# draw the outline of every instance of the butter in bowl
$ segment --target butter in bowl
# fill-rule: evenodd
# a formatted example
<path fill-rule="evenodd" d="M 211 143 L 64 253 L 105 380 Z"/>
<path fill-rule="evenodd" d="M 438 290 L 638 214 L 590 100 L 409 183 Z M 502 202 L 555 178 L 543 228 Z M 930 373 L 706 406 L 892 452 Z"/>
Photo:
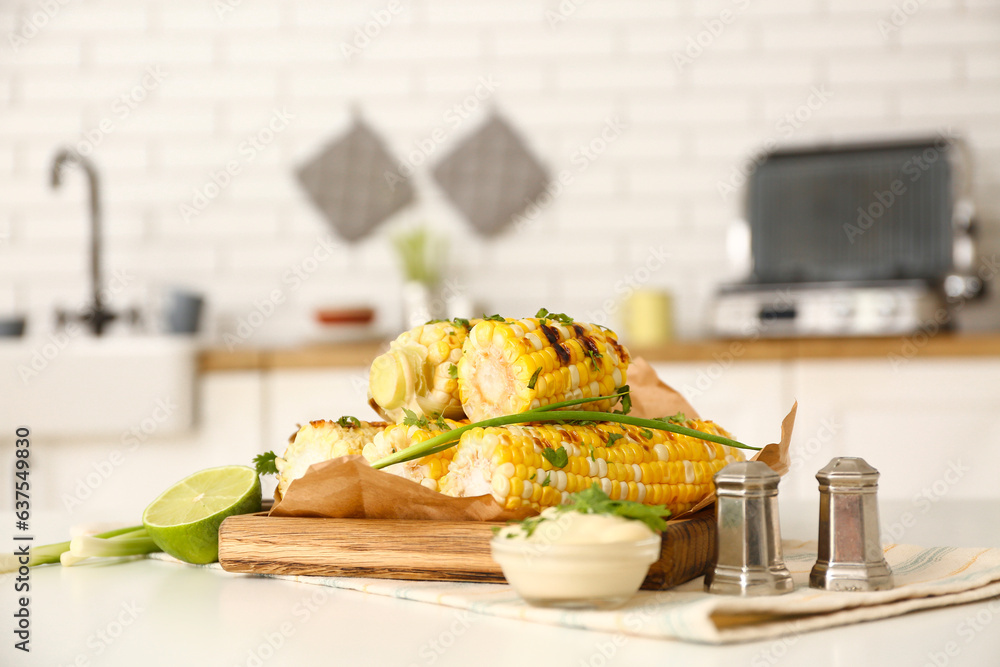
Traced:
<path fill-rule="evenodd" d="M 663 518 L 670 513 L 665 507 L 611 499 L 596 486 L 569 496 L 567 504 L 546 509 L 538 516 L 508 525 L 498 530 L 491 541 L 491 556 L 501 567 L 506 580 L 527 603 L 538 606 L 569 608 L 607 609 L 621 606 L 638 591 L 651 565 L 660 558 L 661 532 L 667 526 Z"/>

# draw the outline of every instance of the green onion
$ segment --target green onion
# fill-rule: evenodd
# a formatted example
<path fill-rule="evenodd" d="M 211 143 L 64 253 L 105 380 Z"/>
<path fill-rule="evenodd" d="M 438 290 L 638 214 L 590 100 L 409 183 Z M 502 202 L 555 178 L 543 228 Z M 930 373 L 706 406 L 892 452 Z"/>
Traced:
<path fill-rule="evenodd" d="M 77 558 L 112 557 L 120 557 L 146 554 L 161 550 L 143 529 L 108 539 L 94 536 L 84 536 L 71 539 L 70 553 Z"/>
<path fill-rule="evenodd" d="M 136 550 L 139 546 L 137 541 L 133 542 L 128 540 L 146 540 L 151 541 L 146 535 L 144 527 L 139 525 L 109 531 L 84 538 L 77 538 L 73 540 L 30 548 L 29 566 L 62 563 L 72 565 L 91 556 L 75 555 L 71 550 L 74 541 L 84 539 L 89 541 L 97 540 L 101 543 L 118 543 L 109 550 L 115 555 L 135 555 L 118 552 L 130 549 Z M 19 564 L 17 558 L 11 555 L 5 555 L 0 561 L 0 572 L 8 572 L 17 571 Z M 150 548 L 148 543 L 144 543 L 146 551 L 137 551 L 133 553 L 149 553 L 160 550 L 156 547 Z M 87 554 L 96 549 L 108 549 L 108 547 L 87 546 Z"/>
<path fill-rule="evenodd" d="M 755 450 L 759 449 L 726 437 L 703 432 L 665 421 L 639 418 L 617 413 L 562 410 L 556 413 L 552 411 L 565 405 L 574 405 L 615 397 L 611 396 L 581 399 L 554 404 L 522 413 L 497 417 L 466 425 L 428 439 L 421 443 L 396 452 L 373 463 L 372 468 L 380 469 L 398 463 L 414 460 L 430 454 L 441 452 L 456 445 L 464 432 L 472 429 L 531 422 L 594 421 L 616 422 L 651 429 L 668 431 L 736 448 Z"/>

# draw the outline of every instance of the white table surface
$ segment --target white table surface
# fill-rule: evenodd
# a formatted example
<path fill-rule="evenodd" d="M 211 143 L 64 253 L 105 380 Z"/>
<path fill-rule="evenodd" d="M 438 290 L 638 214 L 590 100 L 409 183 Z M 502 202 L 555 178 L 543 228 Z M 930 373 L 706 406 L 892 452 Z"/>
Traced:
<path fill-rule="evenodd" d="M 1000 599 L 761 642 L 720 647 L 627 637 L 606 634 L 489 617 L 444 607 L 310 585 L 229 574 L 149 560 L 134 560 L 112 565 L 36 568 L 31 574 L 32 653 L 13 650 L 14 581 L 9 575 L 0 582 L 0 615 L 3 619 L 0 666 L 123 665 L 247 666 L 360 665 L 656 665 L 769 667 L 775 665 L 858 667 L 865 665 L 948 666 L 959 665 L 1000 666 Z M 1000 499 L 986 502 L 940 502 L 923 513 L 913 505 L 882 503 L 882 524 L 896 522 L 904 511 L 914 512 L 915 522 L 901 541 L 926 545 L 1000 547 Z M 786 539 L 815 539 L 816 507 L 782 506 L 782 530 Z M 64 516 L 35 517 L 39 544 L 64 539 L 70 523 Z"/>

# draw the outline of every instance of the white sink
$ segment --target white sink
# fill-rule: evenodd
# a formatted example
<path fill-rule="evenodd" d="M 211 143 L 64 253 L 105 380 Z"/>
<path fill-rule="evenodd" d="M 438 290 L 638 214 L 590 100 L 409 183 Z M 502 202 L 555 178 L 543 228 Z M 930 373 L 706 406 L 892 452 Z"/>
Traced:
<path fill-rule="evenodd" d="M 81 334 L 73 338 L 63 334 L 50 334 L 43 337 L 13 341 L 0 341 L 0 399 L 4 403 L 0 415 L 0 432 L 12 433 L 17 426 L 28 426 L 36 437 L 111 436 L 126 443 L 129 437 L 139 438 L 179 432 L 190 428 L 193 422 L 197 346 L 191 340 L 169 337 L 126 338 L 113 337 L 98 339 Z"/>

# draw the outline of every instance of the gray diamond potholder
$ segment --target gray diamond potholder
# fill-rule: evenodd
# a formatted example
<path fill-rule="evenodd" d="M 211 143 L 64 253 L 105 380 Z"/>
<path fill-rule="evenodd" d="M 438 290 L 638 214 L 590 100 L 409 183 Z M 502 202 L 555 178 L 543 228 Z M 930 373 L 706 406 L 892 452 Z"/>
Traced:
<path fill-rule="evenodd" d="M 433 174 L 438 183 L 454 204 L 481 235 L 490 236 L 497 234 L 517 215 L 530 205 L 533 199 L 542 193 L 548 184 L 547 172 L 508 123 L 494 114 L 483 126 L 466 138 L 435 166 Z"/>
<path fill-rule="evenodd" d="M 414 191 L 410 181 L 399 174 L 397 164 L 380 139 L 362 120 L 356 119 L 353 125 L 344 135 L 328 144 L 312 159 L 297 170 L 297 176 L 309 197 L 340 236 L 349 241 L 355 241 L 370 233 L 381 223 L 410 203 L 414 197 Z"/>

